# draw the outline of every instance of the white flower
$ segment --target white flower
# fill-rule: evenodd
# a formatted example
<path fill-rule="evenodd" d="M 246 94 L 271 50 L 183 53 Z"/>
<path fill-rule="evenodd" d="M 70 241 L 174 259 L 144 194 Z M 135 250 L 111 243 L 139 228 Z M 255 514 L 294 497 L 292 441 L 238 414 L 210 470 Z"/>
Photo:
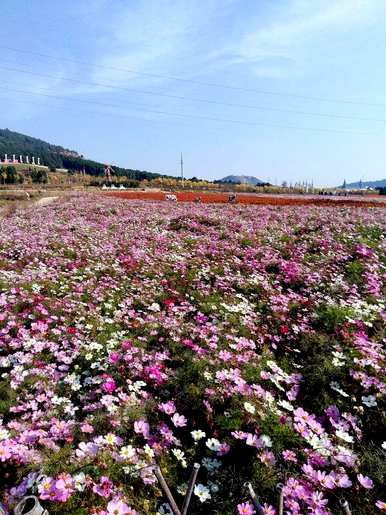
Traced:
<path fill-rule="evenodd" d="M 199 441 L 200 440 L 206 436 L 206 433 L 204 431 L 200 430 L 195 430 L 190 432 L 192 437 L 195 441 Z"/>
<path fill-rule="evenodd" d="M 285 400 L 281 400 L 276 404 L 281 407 L 289 411 L 293 411 L 294 409 L 291 403 Z"/>
<path fill-rule="evenodd" d="M 194 493 L 199 499 L 202 503 L 211 498 L 210 490 L 208 488 L 201 484 L 197 484 L 194 488 Z"/>
<path fill-rule="evenodd" d="M 221 446 L 220 441 L 214 438 L 211 438 L 207 440 L 206 445 L 209 449 L 213 451 L 217 451 L 220 447 Z"/>
<path fill-rule="evenodd" d="M 73 476 L 73 478 L 75 482 L 75 489 L 79 491 L 84 491 L 86 484 L 86 477 L 84 473 L 82 472 L 79 473 Z"/>
<path fill-rule="evenodd" d="M 332 364 L 337 367 L 345 366 L 344 365 L 344 361 L 339 360 L 337 357 L 334 357 L 332 360 Z"/>
<path fill-rule="evenodd" d="M 384 441 L 381 446 L 382 446 L 382 448 L 386 450 L 386 441 Z"/>
<path fill-rule="evenodd" d="M 353 437 L 346 432 L 343 431 L 338 429 L 336 432 L 336 436 L 341 439 L 349 443 L 351 443 L 354 441 Z"/>
<path fill-rule="evenodd" d="M 244 402 L 244 408 L 247 412 L 251 414 L 255 414 L 256 409 L 254 405 L 248 402 Z"/>
<path fill-rule="evenodd" d="M 173 510 L 172 512 L 170 505 L 167 503 L 163 503 L 159 508 L 157 512 L 157 515 L 173 515 Z"/>
<path fill-rule="evenodd" d="M 117 438 L 115 434 L 109 433 L 104 438 L 105 443 L 109 444 L 107 445 L 112 445 L 116 444 L 117 440 Z"/>
<path fill-rule="evenodd" d="M 10 436 L 10 432 L 7 430 L 3 428 L 0 428 L 0 441 L 3 440 L 8 439 Z"/>
<path fill-rule="evenodd" d="M 267 447 L 272 447 L 272 442 L 271 438 L 267 435 L 263 435 L 265 434 L 261 435 L 260 439 L 264 444 Z"/>
<path fill-rule="evenodd" d="M 184 496 L 186 495 L 188 486 L 187 483 L 182 483 L 182 484 L 177 486 L 176 489 L 178 493 Z"/>
<path fill-rule="evenodd" d="M 171 450 L 173 451 L 172 452 L 176 458 L 181 464 L 183 468 L 185 468 L 187 467 L 187 463 L 186 461 L 184 452 L 179 449 L 175 448 Z"/>
<path fill-rule="evenodd" d="M 129 445 L 122 447 L 120 451 L 120 456 L 125 460 L 130 461 L 136 455 L 136 451 L 134 447 L 130 445 Z"/>
<path fill-rule="evenodd" d="M 348 394 L 341 389 L 339 383 L 335 382 L 331 382 L 330 385 L 331 388 L 342 395 L 344 397 L 349 397 L 349 394 Z"/>
<path fill-rule="evenodd" d="M 368 396 L 362 396 L 362 403 L 368 407 L 373 407 L 377 406 L 376 396 L 370 395 Z"/>
<path fill-rule="evenodd" d="M 146 456 L 147 456 L 149 460 L 151 460 L 153 459 L 155 454 L 154 453 L 153 449 L 147 444 L 144 447 L 144 452 Z"/>

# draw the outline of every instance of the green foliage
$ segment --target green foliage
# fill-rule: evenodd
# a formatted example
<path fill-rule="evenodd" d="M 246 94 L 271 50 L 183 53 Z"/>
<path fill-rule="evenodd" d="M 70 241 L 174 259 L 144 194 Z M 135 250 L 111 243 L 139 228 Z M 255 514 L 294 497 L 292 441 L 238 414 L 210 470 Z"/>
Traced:
<path fill-rule="evenodd" d="M 331 337 L 317 334 L 310 334 L 303 337 L 299 342 L 298 346 L 302 354 L 302 366 L 303 383 L 308 386 L 302 389 L 302 402 L 305 409 L 315 411 L 315 398 L 318 398 L 318 411 L 322 411 L 326 407 L 332 404 L 336 404 L 339 406 L 340 401 L 331 389 L 330 383 L 335 381 L 339 383 L 343 382 L 348 375 L 346 367 L 337 367 L 333 365 L 331 353 L 334 349 L 335 340 Z"/>
<path fill-rule="evenodd" d="M 69 466 L 71 463 L 71 457 L 73 453 L 73 447 L 69 444 L 64 444 L 56 453 L 48 449 L 45 453 L 44 466 L 42 472 L 49 476 L 53 476 L 57 475 L 62 472 L 69 472 Z M 72 467 L 74 470 L 76 468 Z"/>
<path fill-rule="evenodd" d="M 362 276 L 363 278 L 363 273 L 365 269 L 364 265 L 362 261 L 357 259 L 348 263 L 346 267 L 346 275 L 349 281 L 350 282 L 354 284 L 361 284 L 363 281 Z"/>
<path fill-rule="evenodd" d="M 16 398 L 16 394 L 15 390 L 11 389 L 8 380 L 4 380 L 0 382 L 0 418 L 9 413 L 9 409 L 14 403 Z"/>
<path fill-rule="evenodd" d="M 33 169 L 31 172 L 31 176 L 32 182 L 37 183 L 46 183 L 48 182 L 48 178 L 47 171 L 43 169 Z"/>
<path fill-rule="evenodd" d="M 317 328 L 321 328 L 330 333 L 334 333 L 338 327 L 342 325 L 346 320 L 352 316 L 352 309 L 348 307 L 335 305 L 331 304 L 321 304 L 316 308 L 317 319 L 316 324 Z"/>
<path fill-rule="evenodd" d="M 269 435 L 273 442 L 273 447 L 272 449 L 275 453 L 277 455 L 286 449 L 294 449 L 301 448 L 304 441 L 297 432 L 295 432 L 293 428 L 286 424 L 281 423 L 278 416 L 273 413 L 269 413 L 266 417 L 259 422 L 261 433 Z"/>
<path fill-rule="evenodd" d="M 3 166 L 1 167 L 0 168 L 0 179 L 2 184 L 7 184 L 11 185 L 13 184 L 22 183 L 24 179 L 23 175 L 17 173 L 16 168 L 13 166 Z"/>

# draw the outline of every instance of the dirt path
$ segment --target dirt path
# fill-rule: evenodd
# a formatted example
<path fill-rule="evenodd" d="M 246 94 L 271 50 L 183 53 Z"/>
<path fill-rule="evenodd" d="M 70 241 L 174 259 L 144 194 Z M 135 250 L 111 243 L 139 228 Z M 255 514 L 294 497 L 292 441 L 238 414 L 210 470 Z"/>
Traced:
<path fill-rule="evenodd" d="M 51 196 L 49 197 L 44 197 L 40 199 L 35 202 L 35 206 L 44 206 L 49 204 L 59 198 L 58 196 Z"/>

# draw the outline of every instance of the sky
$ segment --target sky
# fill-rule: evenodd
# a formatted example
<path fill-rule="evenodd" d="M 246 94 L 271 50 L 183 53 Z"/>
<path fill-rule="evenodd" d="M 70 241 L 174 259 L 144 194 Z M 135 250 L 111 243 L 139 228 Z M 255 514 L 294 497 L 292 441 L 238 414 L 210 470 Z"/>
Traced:
<path fill-rule="evenodd" d="M 78 151 L 88 158 L 118 166 L 179 175 L 180 152 L 184 157 L 185 176 L 216 179 L 232 174 L 252 175 L 273 183 L 311 181 L 316 185 L 337 185 L 345 181 L 385 179 L 386 175 L 385 137 L 386 133 L 386 40 L 385 36 L 386 4 L 384 0 L 74 0 L 1 0 L 0 39 L 0 127 L 17 131 Z"/>

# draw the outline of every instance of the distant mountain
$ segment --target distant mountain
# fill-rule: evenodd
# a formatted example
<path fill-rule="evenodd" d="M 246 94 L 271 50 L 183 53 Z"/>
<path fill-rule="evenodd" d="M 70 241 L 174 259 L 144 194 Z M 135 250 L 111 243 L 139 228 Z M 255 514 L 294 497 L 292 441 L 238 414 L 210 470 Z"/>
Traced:
<path fill-rule="evenodd" d="M 19 155 L 40 157 L 41 164 L 45 165 L 51 168 L 62 168 L 80 171 L 84 169 L 87 174 L 95 176 L 103 176 L 105 164 L 87 159 L 86 159 L 76 151 L 67 149 L 61 146 L 51 144 L 39 139 L 6 129 L 0 129 L 0 158 L 4 160 L 4 154 L 8 154 L 8 160 L 15 154 L 18 160 Z M 113 166 L 115 173 L 119 176 L 126 176 L 134 180 L 152 179 L 159 177 L 171 177 L 163 174 L 123 168 Z"/>
<path fill-rule="evenodd" d="M 374 189 L 379 188 L 386 187 L 386 179 L 381 179 L 383 180 L 369 181 L 359 181 L 351 183 L 347 183 L 346 186 L 347 189 L 366 188 L 372 188 Z M 339 187 L 342 188 L 342 186 Z"/>
<path fill-rule="evenodd" d="M 264 184 L 264 181 L 261 180 L 253 176 L 241 175 L 229 175 L 215 182 L 219 183 L 223 183 L 244 184 L 255 185 Z"/>

